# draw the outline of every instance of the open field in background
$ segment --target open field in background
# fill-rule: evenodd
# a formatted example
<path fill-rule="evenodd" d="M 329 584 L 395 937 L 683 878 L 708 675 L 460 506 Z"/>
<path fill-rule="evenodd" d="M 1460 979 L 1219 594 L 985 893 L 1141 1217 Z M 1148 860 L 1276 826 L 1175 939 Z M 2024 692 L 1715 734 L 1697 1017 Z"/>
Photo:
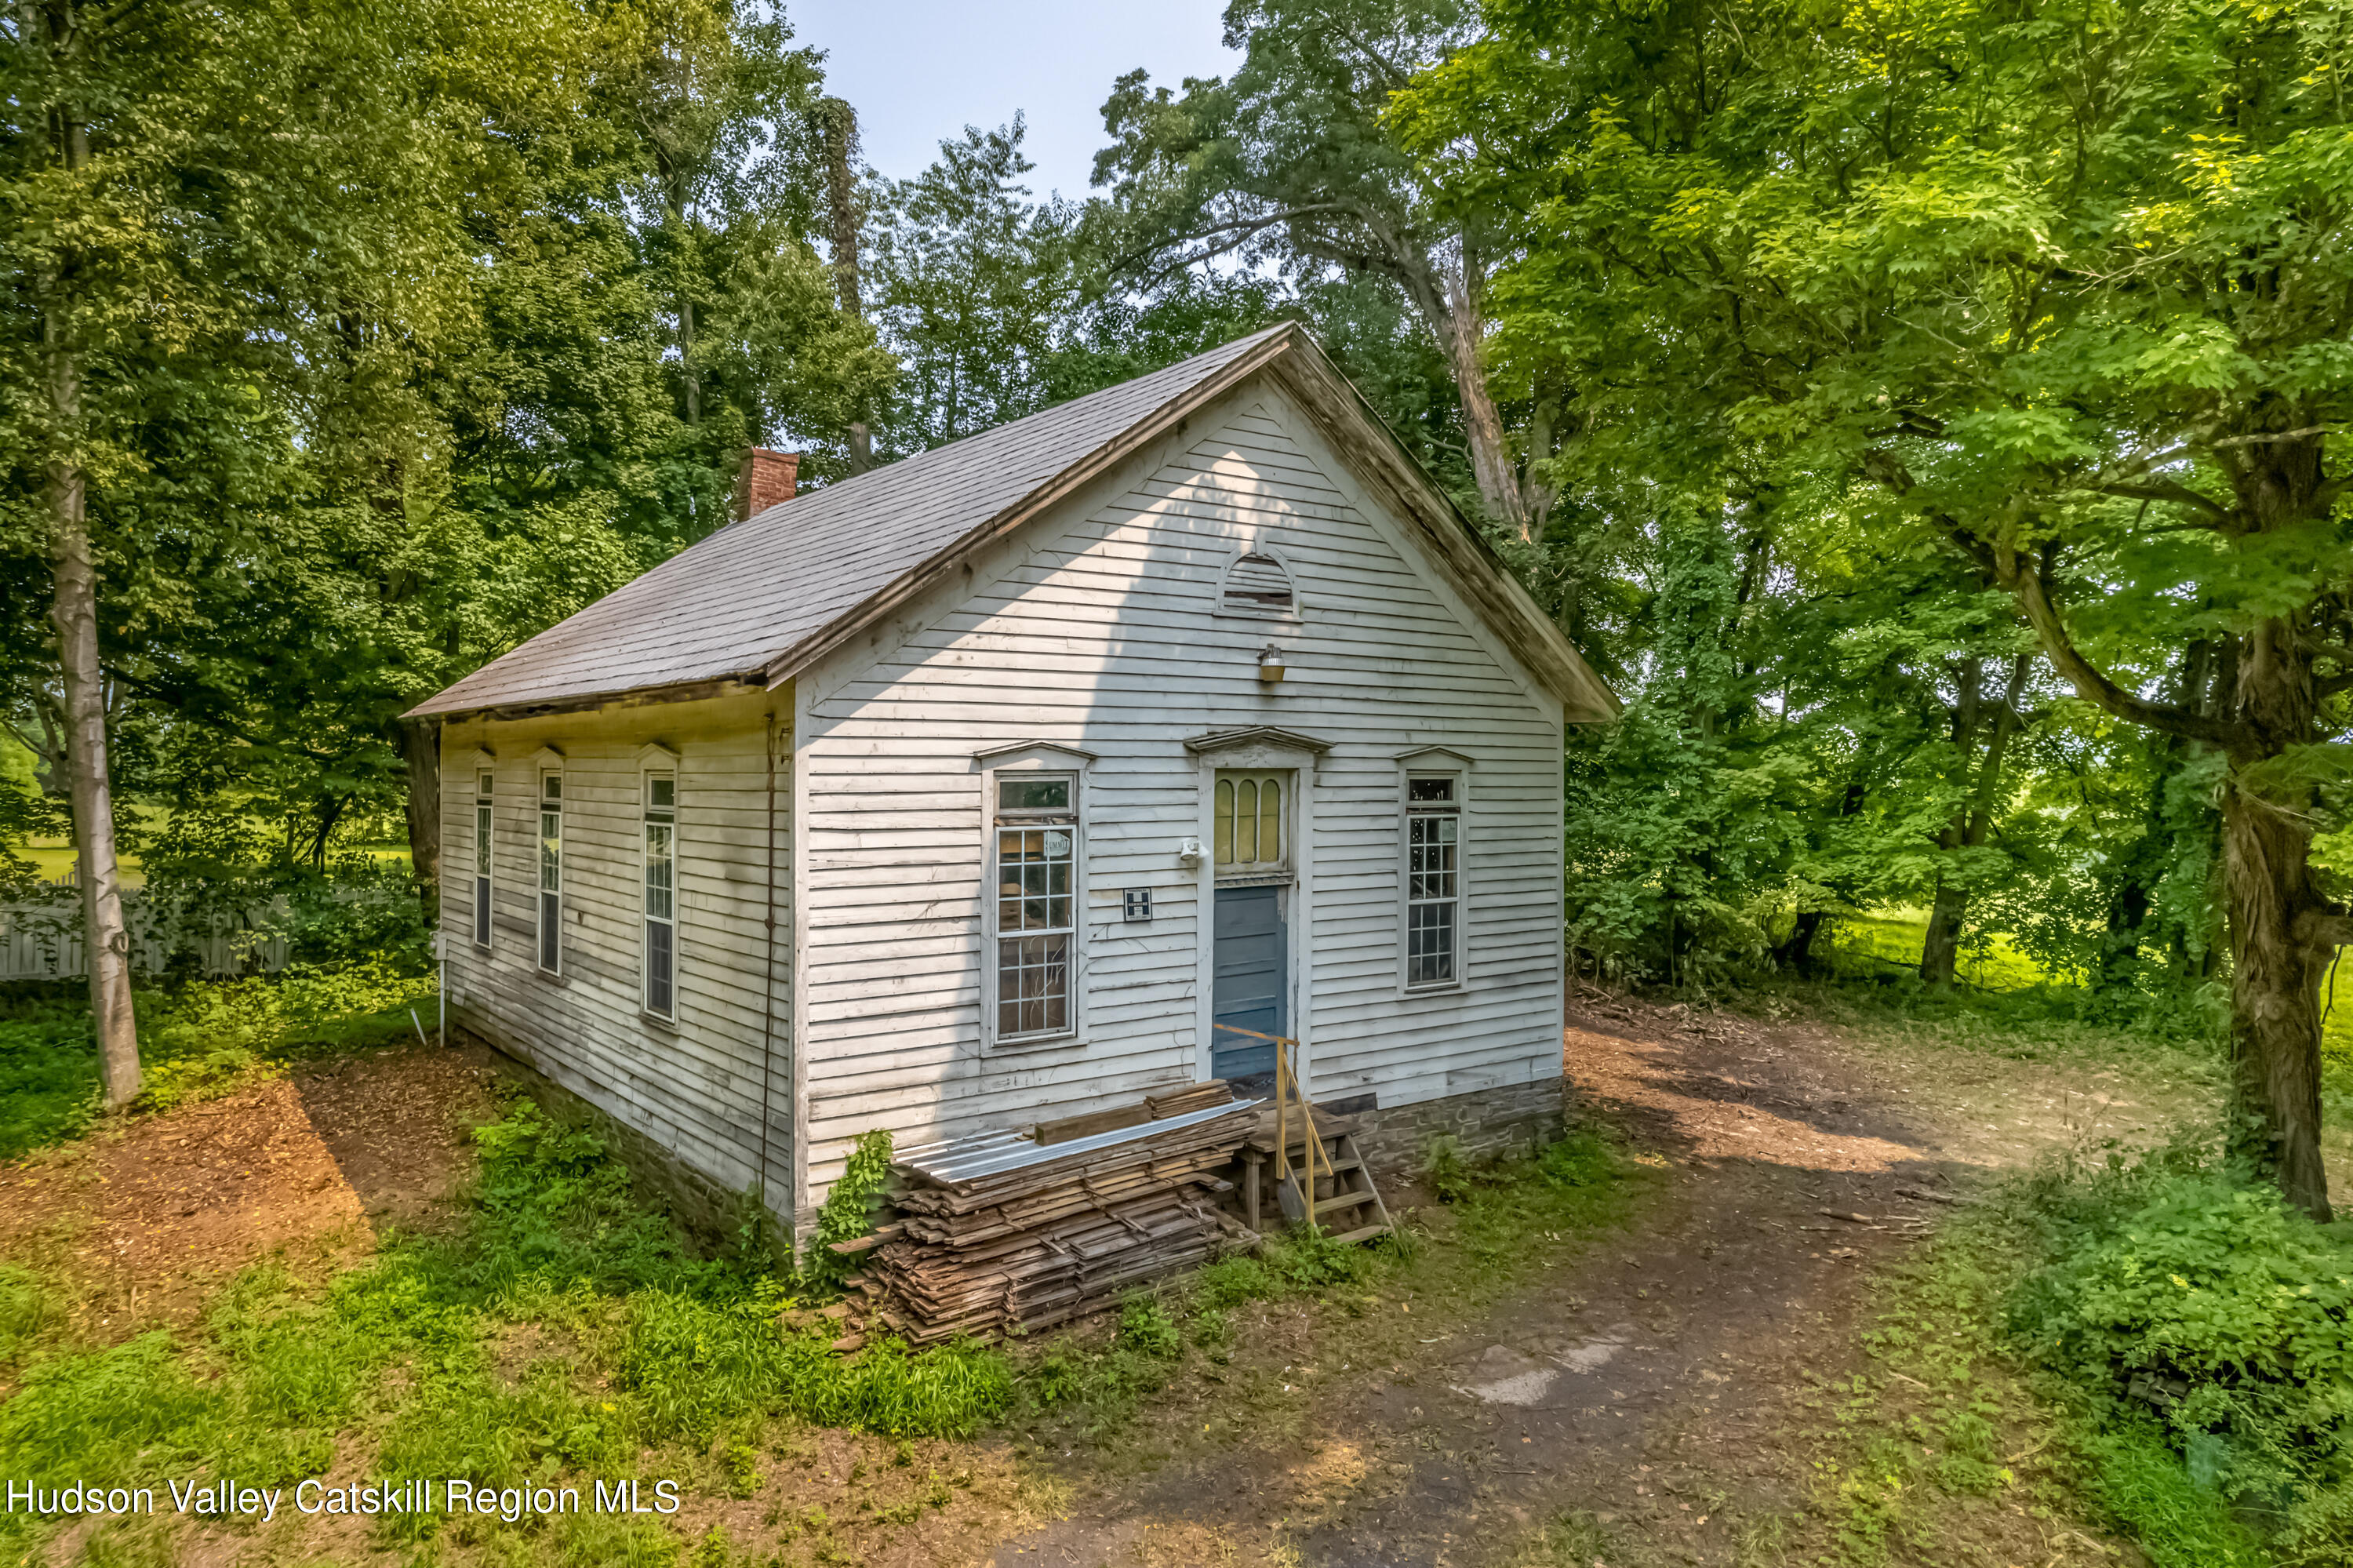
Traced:
<path fill-rule="evenodd" d="M 17 852 L 35 863 L 42 879 L 55 881 L 71 872 L 76 863 L 75 852 L 69 842 L 60 837 L 47 836 L 34 838 Z M 380 863 L 407 865 L 410 853 L 406 843 L 373 842 L 340 846 L 337 853 L 363 853 Z M 127 853 L 119 859 L 123 885 L 131 887 L 143 886 L 144 877 L 138 855 Z"/>

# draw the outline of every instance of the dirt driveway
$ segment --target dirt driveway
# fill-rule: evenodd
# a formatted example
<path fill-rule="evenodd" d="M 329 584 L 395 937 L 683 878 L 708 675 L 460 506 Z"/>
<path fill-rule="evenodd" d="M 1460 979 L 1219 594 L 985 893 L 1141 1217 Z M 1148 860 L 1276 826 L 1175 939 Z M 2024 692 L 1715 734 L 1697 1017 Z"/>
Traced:
<path fill-rule="evenodd" d="M 1276 1443 L 1189 1456 L 1141 1477 L 1089 1482 L 1082 1457 L 1072 1456 L 1075 1499 L 1066 1520 L 1002 1545 L 994 1565 L 1273 1563 L 1356 1568 L 1463 1568 L 1498 1563 L 1735 1563 L 1775 1561 L 1815 1485 L 1809 1455 L 1789 1435 L 1820 1419 L 1826 1384 L 1852 1374 L 1868 1267 L 1926 1232 L 1976 1181 L 2073 1139 L 2154 1135 L 2197 1086 L 1862 1037 L 1818 1024 L 1773 1024 L 1595 997 L 1571 1015 L 1564 1057 L 1585 1114 L 1620 1127 L 1644 1161 L 1667 1167 L 1643 1218 L 1476 1321 L 1446 1325 L 1419 1359 L 1324 1383 Z M 1988 1530 L 1978 1561 L 2041 1564 L 2117 1560 L 2071 1529 L 2012 1509 Z M 1529 1555 L 1531 1536 L 1545 1521 L 1574 1510 L 1609 1553 Z"/>

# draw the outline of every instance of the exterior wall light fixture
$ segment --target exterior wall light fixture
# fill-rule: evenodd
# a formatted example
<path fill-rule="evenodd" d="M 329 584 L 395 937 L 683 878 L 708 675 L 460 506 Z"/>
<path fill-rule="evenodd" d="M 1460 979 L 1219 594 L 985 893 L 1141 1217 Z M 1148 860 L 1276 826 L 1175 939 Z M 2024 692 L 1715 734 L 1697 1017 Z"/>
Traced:
<path fill-rule="evenodd" d="M 1285 674 L 1285 656 L 1279 648 L 1270 643 L 1261 653 L 1258 662 L 1258 673 L 1261 682 L 1270 683 L 1281 682 Z"/>

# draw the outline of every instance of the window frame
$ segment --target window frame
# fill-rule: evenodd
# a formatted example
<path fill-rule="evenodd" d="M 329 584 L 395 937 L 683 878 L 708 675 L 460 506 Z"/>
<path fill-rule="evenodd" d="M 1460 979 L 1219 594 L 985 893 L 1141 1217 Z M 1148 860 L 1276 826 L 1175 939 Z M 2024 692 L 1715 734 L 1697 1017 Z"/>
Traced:
<path fill-rule="evenodd" d="M 472 942 L 477 948 L 487 953 L 493 948 L 495 864 L 495 770 L 487 767 L 478 767 L 473 770 L 477 786 L 474 798 L 474 866 L 471 877 L 470 913 L 473 927 Z"/>
<path fill-rule="evenodd" d="M 1237 541 L 1232 554 L 1220 565 L 1211 612 L 1218 617 L 1293 625 L 1303 621 L 1304 607 L 1299 572 L 1285 550 L 1262 541 Z M 1271 559 L 1280 567 L 1291 588 L 1291 604 L 1287 607 L 1229 603 L 1227 597 L 1231 577 L 1247 556 Z"/>
<path fill-rule="evenodd" d="M 978 954 L 980 971 L 980 1034 L 986 1049 L 1017 1051 L 1078 1045 L 1084 1041 L 1086 1022 L 1089 910 L 1086 768 L 1092 755 L 1048 743 L 1008 748 L 981 757 L 981 902 Z M 1063 934 L 1067 941 L 1064 961 L 1066 1001 L 1062 1024 L 1057 1028 L 1008 1033 L 1001 1026 L 1004 968 L 1000 868 L 1003 833 L 1027 824 L 1066 826 L 1071 839 L 1068 884 L 1069 925 L 1011 933 L 1011 937 Z M 1008 810 L 998 805 L 1002 784 L 1052 780 L 1067 780 L 1071 792 L 1068 809 Z"/>
<path fill-rule="evenodd" d="M 1398 789 L 1399 821 L 1398 860 L 1398 984 L 1400 994 L 1417 997 L 1461 991 L 1467 983 L 1470 880 L 1468 873 L 1469 821 L 1469 770 L 1459 766 L 1408 764 L 1400 768 Z M 1453 822 L 1450 895 L 1443 898 L 1414 897 L 1417 822 L 1442 821 Z M 1451 905 L 1450 941 L 1447 951 L 1449 974 L 1441 980 L 1414 980 L 1415 910 Z M 1451 783 L 1452 800 L 1442 805 L 1416 803 L 1411 797 L 1416 780 L 1442 780 Z"/>
<path fill-rule="evenodd" d="M 648 1017 L 668 1023 L 677 1022 L 679 1012 L 680 941 L 679 831 L 681 815 L 677 773 L 673 766 L 642 768 L 639 776 L 638 806 L 640 862 L 638 883 L 639 895 L 640 1009 Z M 653 912 L 653 837 L 657 826 L 667 829 L 668 913 L 659 916 Z M 667 938 L 667 1007 L 655 1005 L 654 982 L 655 927 L 663 927 Z M 667 806 L 659 805 L 654 798 L 657 785 L 669 784 L 670 799 Z"/>
<path fill-rule="evenodd" d="M 566 877 L 564 839 L 565 803 L 563 789 L 564 768 L 543 763 L 537 770 L 538 785 L 533 798 L 534 829 L 531 841 L 533 867 L 534 931 L 533 965 L 538 973 L 554 978 L 563 978 L 563 922 Z M 549 888 L 548 818 L 554 817 L 554 889 Z M 547 963 L 552 939 L 554 964 Z M 555 787 L 554 795 L 548 793 L 551 781 Z"/>

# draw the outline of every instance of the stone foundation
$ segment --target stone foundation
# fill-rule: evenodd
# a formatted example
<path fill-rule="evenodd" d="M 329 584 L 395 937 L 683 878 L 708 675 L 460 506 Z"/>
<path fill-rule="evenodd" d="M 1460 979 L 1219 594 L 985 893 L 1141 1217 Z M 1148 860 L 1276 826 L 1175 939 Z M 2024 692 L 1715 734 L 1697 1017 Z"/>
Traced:
<path fill-rule="evenodd" d="M 1504 1086 L 1391 1107 L 1358 1108 L 1341 1101 L 1327 1107 L 1346 1114 L 1359 1124 L 1358 1147 L 1375 1171 L 1419 1171 L 1430 1142 L 1441 1136 L 1455 1139 L 1465 1159 L 1473 1162 L 1505 1155 L 1530 1152 L 1559 1139 L 1565 1128 L 1567 1080 L 1561 1075 Z"/>
<path fill-rule="evenodd" d="M 751 1195 L 728 1189 L 642 1132 L 626 1125 L 487 1035 L 452 1022 L 451 1039 L 479 1045 L 497 1058 L 502 1075 L 525 1091 L 551 1118 L 564 1127 L 587 1129 L 698 1245 L 709 1249 L 735 1242 L 757 1206 Z M 778 1236 L 775 1242 L 783 1256 L 790 1246 L 789 1237 Z"/>

